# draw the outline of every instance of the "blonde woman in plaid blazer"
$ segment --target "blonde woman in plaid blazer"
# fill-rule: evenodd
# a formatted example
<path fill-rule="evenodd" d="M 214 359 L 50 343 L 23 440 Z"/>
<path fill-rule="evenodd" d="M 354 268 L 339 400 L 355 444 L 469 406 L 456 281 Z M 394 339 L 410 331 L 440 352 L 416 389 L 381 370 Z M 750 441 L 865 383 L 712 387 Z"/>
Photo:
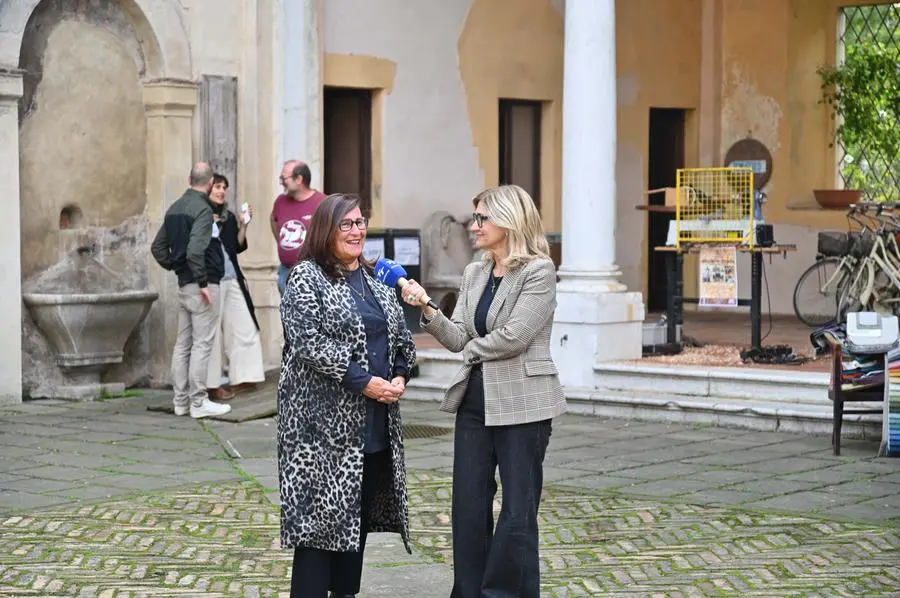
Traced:
<path fill-rule="evenodd" d="M 473 230 L 476 248 L 484 250 L 485 261 L 470 264 L 465 270 L 456 306 L 450 319 L 427 305 L 423 307 L 422 326 L 450 351 L 463 353 L 464 364 L 451 383 L 440 409 L 456 414 L 452 510 L 454 582 L 451 598 L 509 597 L 526 598 L 539 597 L 539 575 L 537 514 L 542 488 L 542 464 L 551 433 L 551 419 L 567 410 L 565 399 L 549 346 L 556 299 L 556 274 L 538 212 L 530 195 L 519 186 L 509 185 L 487 189 L 474 198 Z M 423 305 L 428 295 L 414 280 L 404 289 L 404 300 L 411 305 Z M 492 505 L 496 492 L 495 472 L 498 466 L 503 489 L 501 513 L 494 530 Z"/>

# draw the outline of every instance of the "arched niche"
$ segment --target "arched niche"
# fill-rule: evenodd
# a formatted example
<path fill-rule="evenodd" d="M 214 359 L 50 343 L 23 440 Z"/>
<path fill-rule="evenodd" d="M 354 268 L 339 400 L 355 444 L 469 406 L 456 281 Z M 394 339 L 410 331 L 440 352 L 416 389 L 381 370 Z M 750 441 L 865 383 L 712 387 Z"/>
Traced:
<path fill-rule="evenodd" d="M 166 79 L 188 81 L 193 79 L 189 41 L 183 20 L 183 8 L 178 0 L 93 0 L 101 3 L 114 2 L 127 14 L 141 42 L 147 61 L 147 76 L 151 79 Z M 28 20 L 42 0 L 0 0 L 0 23 L 4 24 L 0 32 L 0 66 L 15 67 L 19 62 L 22 40 Z"/>
<path fill-rule="evenodd" d="M 132 48 L 141 59 L 135 63 L 146 120 L 145 165 L 144 182 L 136 180 L 134 185 L 146 194 L 147 207 L 144 216 L 143 233 L 136 229 L 146 246 L 148 236 L 172 197 L 169 188 L 176 189 L 173 164 L 177 163 L 179 183 L 183 178 L 180 171 L 191 161 L 192 136 L 190 124 L 196 100 L 196 89 L 191 61 L 191 52 L 185 25 L 185 10 L 179 0 L 80 0 L 79 5 L 115 4 L 132 29 L 136 43 Z M 20 216 L 31 207 L 22 204 L 20 181 L 20 161 L 18 105 L 25 95 L 24 74 L 20 68 L 23 43 L 29 21 L 43 0 L 0 0 L 0 176 L 0 208 L 9 222 L 20 223 Z M 23 280 L 20 227 L 13 224 L 0 241 L 0 249 L 7 257 L 3 270 L 7 291 L 0 298 L 0 311 L 8 316 L 0 326 L 0 335 L 10 341 L 0 367 L 0 404 L 20 402 L 23 394 L 23 372 L 34 359 L 18 352 L 23 345 L 12 340 L 26 335 L 21 298 Z M 173 333 L 169 329 L 173 325 L 162 316 L 173 301 L 165 285 L 151 282 L 162 293 L 144 327 L 152 331 L 143 345 L 149 374 L 154 380 L 165 375 L 166 368 L 161 357 Z M 67 173 L 51 169 L 46 176 L 56 179 L 61 193 L 65 193 Z M 58 231 L 64 207 L 58 207 L 51 215 L 53 230 Z M 85 207 L 81 201 L 68 197 L 64 203 Z M 90 223 L 91 213 L 86 209 L 81 222 Z"/>

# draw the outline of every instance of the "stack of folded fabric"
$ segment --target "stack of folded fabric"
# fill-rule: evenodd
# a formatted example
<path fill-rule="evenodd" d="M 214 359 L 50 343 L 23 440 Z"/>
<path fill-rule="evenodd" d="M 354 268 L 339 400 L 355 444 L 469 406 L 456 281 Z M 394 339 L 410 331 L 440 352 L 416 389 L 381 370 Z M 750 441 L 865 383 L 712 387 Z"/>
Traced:
<path fill-rule="evenodd" d="M 879 355 L 870 355 L 854 353 L 847 349 L 846 336 L 846 328 L 842 325 L 831 325 L 813 332 L 811 339 L 817 351 L 825 346 L 823 338 L 842 347 L 842 360 L 841 387 L 844 392 L 858 390 L 883 391 L 885 382 L 888 384 L 888 389 L 884 414 L 880 455 L 890 457 L 900 457 L 900 347 L 896 347 L 888 352 L 885 358 L 888 374 L 886 380 L 884 368 Z"/>
<path fill-rule="evenodd" d="M 877 356 L 848 354 L 844 353 L 842 360 L 842 390 L 846 391 L 883 389 L 884 379 L 884 366 Z"/>
<path fill-rule="evenodd" d="M 885 378 L 884 366 L 878 354 L 873 355 L 854 353 L 847 349 L 846 334 L 846 329 L 844 325 L 833 325 L 820 330 L 815 333 L 842 347 L 842 369 L 841 382 L 843 391 L 868 390 L 874 390 L 883 389 Z M 900 346 L 888 352 L 886 357 L 890 370 L 896 370 L 898 394 L 900 392 Z"/>

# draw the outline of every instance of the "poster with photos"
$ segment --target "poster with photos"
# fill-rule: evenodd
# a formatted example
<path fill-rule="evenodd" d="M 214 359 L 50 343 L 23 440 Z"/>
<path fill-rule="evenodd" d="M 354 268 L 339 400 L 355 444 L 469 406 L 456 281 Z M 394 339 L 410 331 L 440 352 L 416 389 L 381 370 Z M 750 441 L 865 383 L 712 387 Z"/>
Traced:
<path fill-rule="evenodd" d="M 699 305 L 709 307 L 738 307 L 738 297 L 736 249 L 732 247 L 710 247 L 701 249 L 699 257 Z"/>

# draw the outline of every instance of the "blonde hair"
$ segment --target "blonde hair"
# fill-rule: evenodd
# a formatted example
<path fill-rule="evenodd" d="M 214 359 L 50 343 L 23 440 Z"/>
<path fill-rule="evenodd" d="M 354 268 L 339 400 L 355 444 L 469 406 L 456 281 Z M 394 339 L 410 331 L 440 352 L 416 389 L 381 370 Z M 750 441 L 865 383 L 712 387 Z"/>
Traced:
<path fill-rule="evenodd" d="M 538 258 L 549 259 L 549 245 L 546 239 L 540 215 L 530 195 L 522 188 L 516 185 L 503 185 L 486 189 L 478 194 L 473 200 L 473 207 L 482 206 L 491 223 L 506 231 L 507 255 L 502 263 L 509 268 L 516 268 Z"/>

